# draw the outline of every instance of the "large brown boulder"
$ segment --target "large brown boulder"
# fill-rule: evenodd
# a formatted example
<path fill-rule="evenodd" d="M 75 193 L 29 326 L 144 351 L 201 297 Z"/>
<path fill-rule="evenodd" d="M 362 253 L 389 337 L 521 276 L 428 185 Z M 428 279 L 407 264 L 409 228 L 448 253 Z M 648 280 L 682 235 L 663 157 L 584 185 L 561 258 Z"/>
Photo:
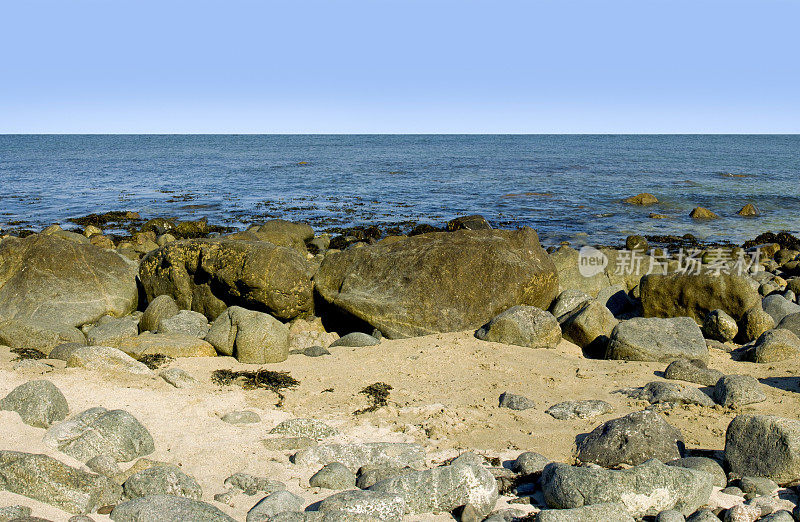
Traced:
<path fill-rule="evenodd" d="M 462 230 L 448 233 L 436 232 L 414 236 L 400 241 L 356 248 L 326 256 L 315 278 L 316 288 L 325 300 L 381 330 L 390 339 L 477 328 L 501 312 L 515 305 L 527 305 L 547 309 L 558 292 L 558 278 L 554 264 L 539 243 L 537 233 L 528 227 L 517 231 L 499 230 Z"/>
<path fill-rule="evenodd" d="M 180 309 L 187 309 L 202 313 L 213 321 L 230 306 L 235 305 L 266 312 L 285 320 L 311 313 L 313 309 L 312 283 L 305 258 L 297 251 L 262 241 L 231 240 L 223 238 L 218 240 L 187 240 L 171 243 L 147 255 L 140 264 L 140 278 L 149 301 L 160 295 L 172 295 Z"/>
<path fill-rule="evenodd" d="M 706 315 L 713 310 L 721 309 L 736 320 L 741 321 L 747 311 L 760 303 L 759 294 L 748 282 L 745 276 L 732 274 L 705 272 L 699 274 L 675 272 L 667 275 L 653 274 L 642 277 L 640 287 L 644 317 L 660 317 L 665 318 L 687 316 L 702 324 Z"/>
<path fill-rule="evenodd" d="M 54 235 L 36 234 L 23 238 L 9 238 L 0 243 L 0 321 L 17 320 L 54 331 L 94 322 L 105 315 L 124 316 L 136 309 L 138 297 L 136 278 L 137 268 L 116 253 L 88 244 L 77 242 Z"/>

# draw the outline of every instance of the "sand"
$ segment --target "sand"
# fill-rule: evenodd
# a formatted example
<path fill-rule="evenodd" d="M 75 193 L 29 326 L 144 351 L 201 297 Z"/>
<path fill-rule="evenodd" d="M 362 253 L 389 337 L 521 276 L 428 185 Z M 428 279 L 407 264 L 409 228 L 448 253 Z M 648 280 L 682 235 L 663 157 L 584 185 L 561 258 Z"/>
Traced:
<path fill-rule="evenodd" d="M 224 387 L 210 383 L 213 369 L 254 369 L 258 366 L 240 364 L 230 357 L 177 359 L 167 366 L 185 369 L 202 383 L 197 389 L 176 389 L 159 378 L 99 374 L 81 369 L 61 368 L 44 375 L 14 370 L 8 348 L 0 347 L 0 398 L 28 379 L 48 378 L 66 395 L 72 415 L 94 406 L 125 409 L 139 419 L 154 436 L 156 450 L 149 458 L 174 463 L 199 481 L 204 498 L 240 521 L 261 497 L 237 496 L 233 507 L 212 501 L 214 494 L 224 491 L 223 480 L 235 471 L 281 480 L 309 503 L 321 500 L 334 492 L 306 486 L 315 470 L 291 465 L 288 452 L 267 451 L 260 442 L 277 423 L 291 417 L 311 417 L 325 421 L 343 432 L 330 442 L 412 441 L 424 444 L 432 465 L 467 449 L 506 460 L 515 458 L 522 451 L 536 451 L 558 461 L 572 462 L 576 438 L 605 421 L 644 408 L 647 404 L 614 392 L 621 388 L 639 386 L 660 378 L 666 364 L 584 359 L 579 348 L 564 340 L 556 349 L 533 349 L 479 341 L 469 331 L 400 340 L 384 340 L 379 346 L 359 348 L 333 347 L 332 355 L 314 358 L 293 354 L 286 362 L 264 366 L 269 369 L 289 371 L 301 384 L 288 392 L 282 408 L 276 408 L 277 395 L 269 391 Z M 666 420 L 681 430 L 689 449 L 723 450 L 726 425 L 741 412 L 770 413 L 797 419 L 800 403 L 800 361 L 760 364 L 734 361 L 728 353 L 712 349 L 709 366 L 728 374 L 749 374 L 761 379 L 768 401 L 735 411 L 718 407 L 678 406 L 664 412 Z M 15 412 L 0 412 L 0 449 L 48 454 L 78 468 L 83 464 L 42 444 L 43 429 L 26 426 Z M 590 419 L 559 421 L 544 413 L 554 403 L 574 399 L 601 399 L 613 404 L 614 412 Z M 19 503 L 31 507 L 34 515 L 60 522 L 70 516 L 56 508 L 6 492 L 0 492 L 0 507 Z M 352 414 L 369 403 L 360 390 L 376 381 L 392 385 L 388 405 L 372 413 Z M 498 396 L 505 391 L 524 395 L 536 401 L 535 409 L 519 411 L 498 408 Z M 245 409 L 257 411 L 263 422 L 235 427 L 219 420 L 226 412 Z M 407 520 L 453 520 L 450 515 L 411 517 Z M 109 520 L 107 516 L 92 514 L 94 520 Z M 502 497 L 497 506 L 507 507 Z M 513 505 L 529 511 L 531 506 Z"/>

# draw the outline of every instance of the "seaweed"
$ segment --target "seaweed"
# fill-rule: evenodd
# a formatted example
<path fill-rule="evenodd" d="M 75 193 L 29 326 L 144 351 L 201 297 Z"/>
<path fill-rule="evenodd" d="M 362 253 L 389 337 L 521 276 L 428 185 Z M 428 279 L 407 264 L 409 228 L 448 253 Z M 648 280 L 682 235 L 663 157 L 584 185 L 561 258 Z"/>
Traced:
<path fill-rule="evenodd" d="M 13 361 L 19 361 L 27 359 L 35 360 L 48 358 L 46 354 L 38 350 L 29 348 L 16 348 L 9 350 L 13 353 L 17 354 Z"/>
<path fill-rule="evenodd" d="M 126 222 L 131 222 L 140 221 L 141 219 L 138 213 L 129 211 L 111 211 L 106 213 L 98 214 L 95 213 L 80 217 L 74 218 L 69 218 L 68 221 L 84 227 L 90 225 L 102 227 L 110 223 L 115 224 Z"/>
<path fill-rule="evenodd" d="M 146 355 L 141 355 L 136 358 L 137 360 L 145 365 L 152 370 L 155 370 L 175 359 L 171 357 L 164 354 L 144 354 Z"/>
<path fill-rule="evenodd" d="M 272 371 L 264 369 L 260 369 L 256 371 L 236 371 L 225 369 L 212 371 L 211 381 L 218 385 L 225 386 L 229 386 L 235 383 L 246 389 L 256 389 L 260 388 L 269 390 L 276 394 L 279 399 L 275 407 L 282 407 L 285 397 L 281 391 L 299 386 L 300 382 L 293 378 L 289 372 Z"/>
<path fill-rule="evenodd" d="M 392 386 L 382 382 L 376 382 L 362 389 L 359 393 L 367 395 L 370 402 L 370 405 L 365 408 L 355 411 L 352 415 L 359 415 L 365 413 L 372 412 L 388 404 L 389 391 L 392 390 Z"/>

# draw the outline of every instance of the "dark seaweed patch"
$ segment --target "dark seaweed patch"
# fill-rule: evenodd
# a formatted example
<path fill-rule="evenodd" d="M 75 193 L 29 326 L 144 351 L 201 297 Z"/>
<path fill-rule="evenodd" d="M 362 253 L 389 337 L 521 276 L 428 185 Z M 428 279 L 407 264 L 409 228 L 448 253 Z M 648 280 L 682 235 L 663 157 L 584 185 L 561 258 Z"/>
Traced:
<path fill-rule="evenodd" d="M 12 361 L 18 361 L 27 359 L 31 359 L 35 360 L 47 358 L 47 355 L 40 351 L 35 349 L 27 348 L 17 348 L 15 349 L 9 350 L 17 355 Z"/>
<path fill-rule="evenodd" d="M 235 383 L 245 389 L 256 389 L 260 388 L 269 390 L 275 393 L 279 399 L 275 407 L 282 407 L 285 397 L 281 391 L 299 386 L 300 382 L 295 379 L 287 372 L 281 372 L 262 369 L 255 371 L 234 371 L 226 369 L 212 371 L 211 381 L 218 385 L 225 386 L 229 386 Z"/>
<path fill-rule="evenodd" d="M 155 370 L 173 360 L 173 358 L 164 354 L 145 354 L 137 357 L 137 360 L 145 365 L 152 370 Z"/>
<path fill-rule="evenodd" d="M 380 382 L 376 382 L 362 389 L 359 393 L 367 395 L 370 402 L 370 405 L 365 408 L 356 411 L 352 414 L 357 415 L 375 411 L 379 408 L 387 405 L 388 401 L 389 393 L 392 388 L 390 385 Z"/>

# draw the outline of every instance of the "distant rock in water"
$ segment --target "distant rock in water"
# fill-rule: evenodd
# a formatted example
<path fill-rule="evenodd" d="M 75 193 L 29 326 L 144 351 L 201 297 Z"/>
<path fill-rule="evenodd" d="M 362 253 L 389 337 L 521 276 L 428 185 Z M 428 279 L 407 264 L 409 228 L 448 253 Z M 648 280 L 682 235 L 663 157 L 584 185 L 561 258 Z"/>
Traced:
<path fill-rule="evenodd" d="M 718 219 L 719 217 L 718 215 L 708 209 L 701 207 L 697 207 L 690 212 L 690 217 L 694 219 Z"/>
<path fill-rule="evenodd" d="M 742 209 L 737 212 L 738 215 L 744 217 L 754 217 L 760 215 L 760 212 L 756 206 L 750 203 L 749 203 L 742 208 Z"/>
<path fill-rule="evenodd" d="M 462 230 L 454 232 L 425 234 L 386 244 L 382 243 L 327 255 L 315 277 L 316 289 L 326 301 L 377 328 L 390 339 L 477 328 L 499 313 L 516 305 L 528 305 L 548 309 L 558 290 L 558 278 L 554 264 L 540 244 L 536 232 L 527 227 L 517 231 L 497 230 Z"/>
<path fill-rule="evenodd" d="M 640 193 L 640 194 L 623 199 L 623 202 L 628 204 L 635 205 L 643 206 L 648 205 L 655 204 L 659 202 L 657 198 L 653 194 L 647 193 Z"/>

